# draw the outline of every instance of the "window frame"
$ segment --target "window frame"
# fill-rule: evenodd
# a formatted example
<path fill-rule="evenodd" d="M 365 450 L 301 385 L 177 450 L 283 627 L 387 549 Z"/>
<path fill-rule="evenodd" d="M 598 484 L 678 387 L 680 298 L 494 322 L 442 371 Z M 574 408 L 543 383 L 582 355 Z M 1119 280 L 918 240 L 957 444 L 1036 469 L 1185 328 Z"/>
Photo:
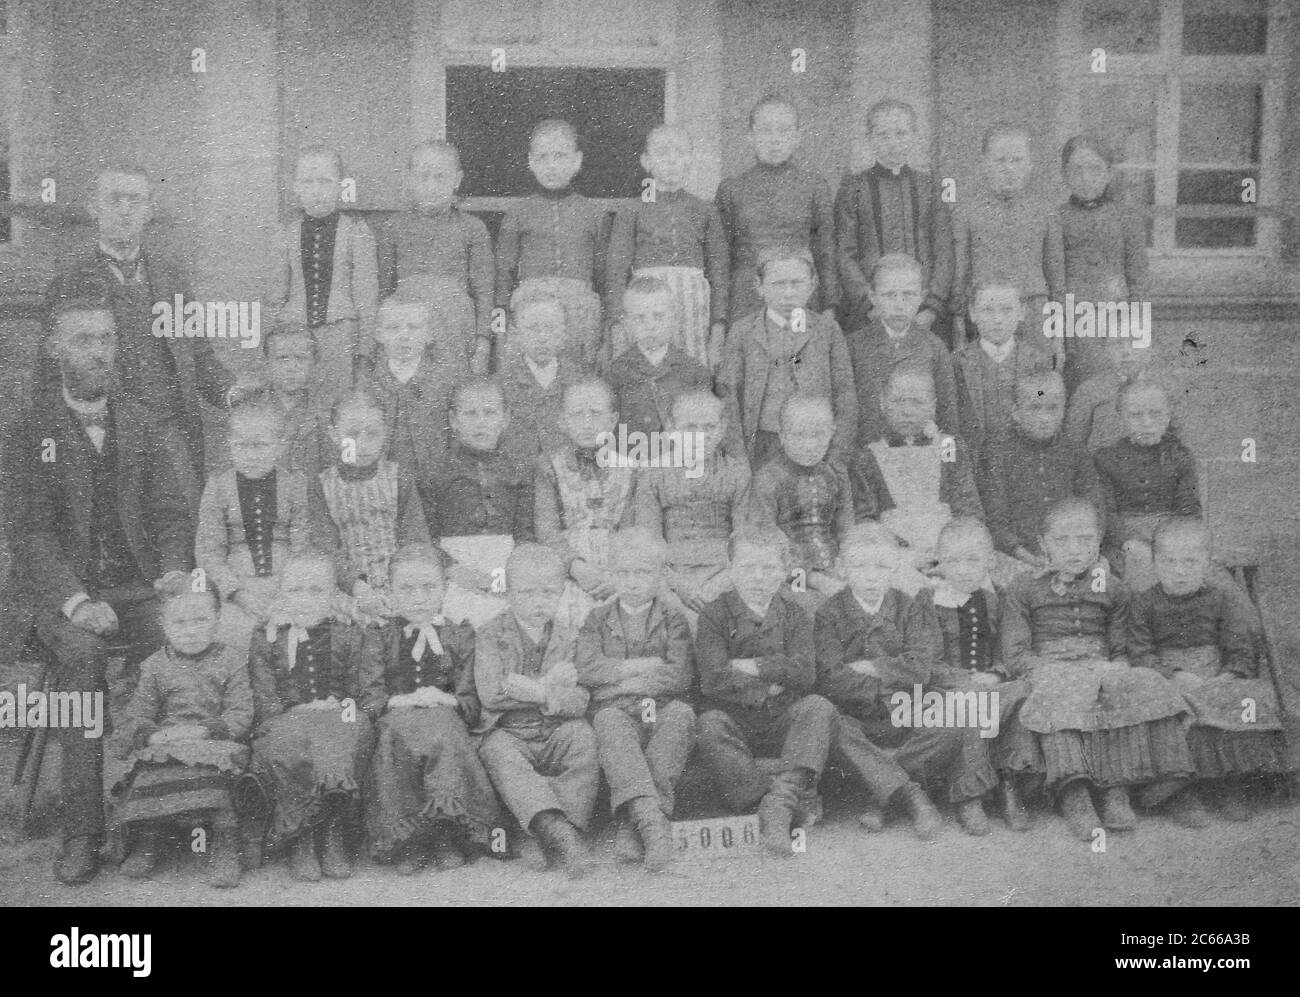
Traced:
<path fill-rule="evenodd" d="M 1290 0 L 1266 0 L 1267 33 L 1263 55 L 1182 55 L 1184 0 L 1158 0 L 1160 39 L 1157 51 L 1147 54 L 1106 54 L 1105 74 L 1091 72 L 1091 52 L 1082 49 L 1084 7 L 1089 0 L 1062 0 L 1058 22 L 1057 64 L 1062 95 L 1057 116 L 1059 145 L 1081 130 L 1081 107 L 1090 86 L 1118 85 L 1147 79 L 1155 90 L 1156 133 L 1153 162 L 1124 164 L 1124 172 L 1151 173 L 1154 179 L 1153 244 L 1148 250 L 1153 260 L 1279 261 L 1282 257 L 1283 167 L 1282 158 L 1287 83 Z M 1180 161 L 1179 134 L 1183 85 L 1203 83 L 1257 83 L 1262 89 L 1259 164 L 1207 164 Z M 1215 168 L 1240 170 L 1243 176 L 1258 170 L 1257 201 L 1249 212 L 1222 205 L 1176 205 L 1179 172 Z M 1175 242 L 1178 218 L 1203 218 L 1225 213 L 1255 220 L 1255 240 L 1252 246 L 1181 247 Z"/>

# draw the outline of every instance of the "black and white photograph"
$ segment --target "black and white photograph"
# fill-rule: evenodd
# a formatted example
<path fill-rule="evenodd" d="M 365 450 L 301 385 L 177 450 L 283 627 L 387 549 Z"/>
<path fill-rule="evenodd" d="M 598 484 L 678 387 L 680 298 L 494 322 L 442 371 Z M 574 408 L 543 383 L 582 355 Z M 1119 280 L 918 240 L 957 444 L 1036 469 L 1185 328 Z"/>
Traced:
<path fill-rule="evenodd" d="M 1292 0 L 0 0 L 0 906 L 36 908 L 469 907 L 969 907 L 1176 908 L 1180 917 L 1106 919 L 1104 969 L 1250 970 L 1250 923 L 1188 908 L 1300 907 L 1300 4 Z M 150 975 L 149 954 L 67 917 L 34 963 Z"/>

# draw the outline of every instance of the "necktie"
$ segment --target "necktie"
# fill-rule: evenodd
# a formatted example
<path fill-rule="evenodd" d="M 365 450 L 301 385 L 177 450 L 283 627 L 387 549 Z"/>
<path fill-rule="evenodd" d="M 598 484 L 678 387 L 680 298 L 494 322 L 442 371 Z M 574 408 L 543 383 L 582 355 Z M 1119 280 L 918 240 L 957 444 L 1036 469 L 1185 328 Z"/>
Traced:
<path fill-rule="evenodd" d="M 411 652 L 413 660 L 417 662 L 421 660 L 426 650 L 432 650 L 435 656 L 441 656 L 444 652 L 435 627 L 446 623 L 445 617 L 437 616 L 427 623 L 412 623 L 405 626 L 403 630 L 404 637 L 408 638 L 414 633 L 419 633 Z"/>

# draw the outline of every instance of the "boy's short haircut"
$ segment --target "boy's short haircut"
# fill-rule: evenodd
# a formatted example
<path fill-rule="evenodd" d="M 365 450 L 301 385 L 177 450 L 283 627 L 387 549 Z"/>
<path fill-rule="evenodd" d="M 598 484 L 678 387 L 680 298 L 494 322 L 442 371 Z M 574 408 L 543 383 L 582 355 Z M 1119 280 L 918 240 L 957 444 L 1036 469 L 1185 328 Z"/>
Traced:
<path fill-rule="evenodd" d="M 657 277 L 642 274 L 632 278 L 625 289 L 624 298 L 629 295 L 650 296 L 666 296 L 676 302 L 676 296 L 668 283 Z"/>
<path fill-rule="evenodd" d="M 921 263 L 913 257 L 904 253 L 889 253 L 880 257 L 872 268 L 871 277 L 871 285 L 874 290 L 883 275 L 899 272 L 905 272 L 915 276 L 918 282 L 924 284 L 924 271 Z"/>
<path fill-rule="evenodd" d="M 647 133 L 643 147 L 643 152 L 648 152 L 651 145 L 656 138 L 662 135 L 665 135 L 682 138 L 693 151 L 693 142 L 688 132 L 681 127 L 664 123 L 659 123 L 651 128 Z"/>
<path fill-rule="evenodd" d="M 493 393 L 500 401 L 503 409 L 508 411 L 508 403 L 504 389 L 500 381 L 494 377 L 484 376 L 473 376 L 463 380 L 458 380 L 452 390 L 450 402 L 450 410 L 458 411 L 463 398 L 468 395 L 478 393 Z"/>
<path fill-rule="evenodd" d="M 1166 408 L 1172 408 L 1172 400 L 1167 387 L 1156 378 L 1147 376 L 1139 376 L 1128 380 L 1119 387 L 1116 399 L 1116 412 L 1122 412 L 1128 398 L 1137 393 L 1146 390 L 1156 390 L 1164 397 Z"/>
<path fill-rule="evenodd" d="M 319 355 L 318 344 L 309 327 L 301 323 L 285 321 L 278 321 L 269 328 L 263 338 L 262 345 L 264 356 L 270 357 L 270 344 L 274 340 L 297 336 L 306 338 L 311 345 L 313 359 L 317 359 Z"/>
<path fill-rule="evenodd" d="M 1023 126 L 1004 123 L 999 123 L 990 127 L 983 133 L 981 145 L 981 154 L 986 155 L 994 141 L 999 138 L 1012 136 L 1023 138 L 1028 147 L 1032 147 L 1032 135 L 1029 129 Z"/>
<path fill-rule="evenodd" d="M 567 571 L 560 555 L 552 547 L 532 542 L 524 542 L 515 547 L 508 558 L 505 567 L 507 581 L 517 577 L 521 572 L 548 572 L 562 580 L 567 579 Z"/>
<path fill-rule="evenodd" d="M 414 145 L 408 155 L 406 164 L 408 172 L 413 169 L 416 157 L 423 152 L 429 152 L 450 157 L 457 171 L 462 169 L 459 151 L 455 145 L 443 140 L 426 140 Z"/>
<path fill-rule="evenodd" d="M 1022 296 L 1014 278 L 1008 274 L 1000 273 L 985 274 L 975 281 L 972 287 L 971 301 L 976 302 L 981 294 L 987 291 L 996 289 L 1000 290 L 1004 289 L 1011 290 L 1019 301 Z"/>
<path fill-rule="evenodd" d="M 1068 139 L 1062 147 L 1061 160 L 1062 169 L 1067 168 L 1071 159 L 1078 151 L 1087 150 L 1094 152 L 1109 166 L 1114 166 L 1118 159 L 1113 146 L 1097 136 L 1089 134 L 1079 134 Z"/>
<path fill-rule="evenodd" d="M 1077 496 L 1070 496 L 1056 502 L 1045 511 L 1042 523 L 1042 529 L 1044 536 L 1048 533 L 1055 521 L 1078 515 L 1086 515 L 1090 516 L 1099 534 L 1101 527 L 1100 513 L 1096 506 L 1088 499 Z"/>
<path fill-rule="evenodd" d="M 275 433 L 276 439 L 282 442 L 285 419 L 284 411 L 279 405 L 268 401 L 259 396 L 254 396 L 254 398 L 236 405 L 230 409 L 227 421 L 228 433 L 234 430 L 236 425 L 254 422 L 265 422 L 270 424 Z"/>
<path fill-rule="evenodd" d="M 1182 537 L 1190 537 L 1208 552 L 1212 549 L 1212 536 L 1207 526 L 1201 518 L 1190 516 L 1174 516 L 1162 520 L 1157 524 L 1153 538 L 1153 550 L 1159 549 L 1162 545 Z"/>
<path fill-rule="evenodd" d="M 443 562 L 438 550 L 430 544 L 416 543 L 400 545 L 389 560 L 389 578 L 390 584 L 396 576 L 399 567 L 407 565 L 433 566 L 441 577 L 445 578 L 443 567 Z"/>
<path fill-rule="evenodd" d="M 940 551 L 953 546 L 977 543 L 987 550 L 990 555 L 994 552 L 995 546 L 991 534 L 983 522 L 973 516 L 958 516 L 949 520 L 940 531 L 937 541 L 937 549 Z"/>
<path fill-rule="evenodd" d="M 1052 370 L 1033 370 L 1022 377 L 1017 385 L 1016 396 L 1016 403 L 1020 404 L 1030 397 L 1041 396 L 1045 391 L 1050 390 L 1059 393 L 1063 401 L 1066 399 L 1066 390 L 1063 378 L 1059 372 Z"/>
<path fill-rule="evenodd" d="M 764 550 L 775 550 L 779 555 L 784 566 L 790 567 L 792 563 L 792 549 L 789 537 L 782 531 L 774 527 L 748 524 L 739 528 L 732 533 L 728 541 L 728 559 L 734 561 L 738 550 L 742 547 L 753 547 Z"/>
<path fill-rule="evenodd" d="M 300 149 L 295 158 L 295 175 L 304 158 L 328 158 L 334 166 L 337 176 L 341 179 L 344 175 L 344 163 L 341 154 L 337 149 L 323 145 L 312 145 Z"/>
<path fill-rule="evenodd" d="M 779 93 L 768 91 L 752 106 L 748 120 L 751 132 L 755 126 L 758 114 L 766 106 L 783 106 L 789 108 L 794 116 L 796 128 L 800 122 L 800 116 L 797 108 L 791 99 Z"/>
<path fill-rule="evenodd" d="M 614 532 L 610 539 L 610 564 L 628 563 L 630 561 L 648 561 L 661 565 L 667 562 L 670 547 L 656 532 L 643 528 L 629 528 Z"/>
<path fill-rule="evenodd" d="M 197 593 L 206 595 L 219 616 L 222 608 L 222 594 L 218 586 L 203 572 L 201 584 L 197 576 L 186 573 L 179 573 L 171 577 L 159 580 L 154 587 L 158 597 L 158 613 L 160 620 L 168 604 L 178 599 Z"/>
<path fill-rule="evenodd" d="M 565 387 L 562 397 L 562 409 L 567 407 L 570 398 L 574 392 L 594 387 L 598 388 L 604 393 L 610 411 L 617 411 L 617 402 L 613 389 L 609 382 L 601 378 L 593 377 L 571 383 Z"/>
<path fill-rule="evenodd" d="M 726 410 L 726 405 L 724 401 L 711 391 L 704 389 L 691 389 L 677 393 L 671 401 L 669 411 L 670 423 L 676 426 L 680 421 L 679 409 L 685 404 L 706 404 L 714 407 L 725 422 Z"/>
<path fill-rule="evenodd" d="M 915 109 L 911 103 L 894 98 L 886 98 L 876 102 L 868 108 L 865 116 L 867 124 L 868 132 L 874 131 L 876 121 L 878 117 L 891 112 L 902 112 L 908 115 L 912 128 L 915 129 L 917 123 Z"/>
<path fill-rule="evenodd" d="M 101 313 L 109 315 L 113 319 L 116 330 L 116 318 L 108 298 L 98 297 L 66 297 L 58 300 L 50 310 L 46 322 L 46 338 L 52 338 L 59 332 L 61 320 L 65 315 L 74 314 Z"/>
<path fill-rule="evenodd" d="M 530 133 L 529 148 L 540 138 L 547 135 L 556 134 L 562 135 L 571 144 L 574 151 L 581 152 L 580 143 L 578 133 L 572 124 L 563 119 L 551 118 L 539 122 Z"/>
<path fill-rule="evenodd" d="M 152 188 L 152 181 L 149 172 L 140 164 L 133 162 L 110 162 L 99 167 L 94 174 L 92 190 L 98 197 L 104 178 L 111 175 L 125 176 L 142 179 Z"/>
<path fill-rule="evenodd" d="M 338 426 L 341 414 L 348 409 L 358 407 L 363 407 L 369 410 L 383 415 L 383 407 L 374 393 L 367 388 L 353 388 L 340 395 L 331 407 L 330 414 L 330 426 Z"/>
<path fill-rule="evenodd" d="M 513 322 L 518 323 L 523 314 L 531 307 L 544 304 L 557 308 L 563 322 L 567 324 L 568 318 L 567 309 L 561 298 L 547 291 L 523 286 L 514 291 L 510 300 L 510 309 Z"/>
<path fill-rule="evenodd" d="M 878 523 L 867 521 L 853 525 L 847 530 L 840 546 L 841 556 L 848 550 L 854 548 L 877 548 L 888 549 L 901 557 L 902 546 L 896 534 Z"/>
<path fill-rule="evenodd" d="M 884 397 L 888 398 L 901 383 L 908 381 L 926 385 L 931 400 L 938 401 L 933 377 L 928 371 L 912 367 L 897 367 L 889 376 L 885 384 Z"/>
<path fill-rule="evenodd" d="M 783 432 L 787 424 L 787 420 L 792 418 L 797 414 L 814 414 L 823 416 L 833 423 L 834 419 L 834 411 L 830 400 L 826 396 L 806 394 L 794 394 L 784 401 L 781 407 L 778 420 L 778 424 Z"/>
<path fill-rule="evenodd" d="M 756 268 L 758 278 L 761 283 L 765 278 L 766 270 L 771 264 L 780 262 L 795 261 L 803 264 L 808 270 L 810 277 L 815 284 L 817 280 L 816 264 L 809 248 L 792 245 L 773 245 L 762 250 L 758 253 Z"/>

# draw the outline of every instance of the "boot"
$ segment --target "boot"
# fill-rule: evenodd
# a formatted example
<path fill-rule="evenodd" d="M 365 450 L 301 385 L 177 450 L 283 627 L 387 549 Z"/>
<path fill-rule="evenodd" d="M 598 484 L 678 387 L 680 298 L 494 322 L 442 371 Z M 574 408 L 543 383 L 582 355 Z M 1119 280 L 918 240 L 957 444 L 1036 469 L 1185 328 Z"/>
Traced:
<path fill-rule="evenodd" d="M 425 849 L 418 844 L 408 842 L 403 848 L 399 858 L 395 865 L 396 872 L 402 876 L 412 876 L 417 874 L 425 868 L 429 857 Z"/>
<path fill-rule="evenodd" d="M 1111 830 L 1122 831 L 1135 830 L 1139 821 L 1130 804 L 1128 790 L 1123 787 L 1112 787 L 1103 791 L 1101 811 L 1100 815 L 1103 826 Z"/>
<path fill-rule="evenodd" d="M 1082 779 L 1071 782 L 1060 791 L 1061 811 L 1073 836 L 1082 840 L 1091 840 L 1093 831 L 1100 826 L 1100 820 L 1094 807 L 1088 784 Z"/>
<path fill-rule="evenodd" d="M 322 878 L 322 870 L 316 851 L 314 835 L 310 829 L 304 829 L 293 843 L 290 870 L 294 878 L 306 882 L 319 882 Z"/>
<path fill-rule="evenodd" d="M 65 885 L 81 885 L 93 879 L 98 872 L 99 862 L 96 846 L 88 836 L 77 836 L 64 841 L 54 863 L 54 872 L 57 879 Z"/>
<path fill-rule="evenodd" d="M 1027 812 L 1016 788 L 1012 777 L 1006 775 L 1000 783 L 999 790 L 1001 808 L 1003 816 L 1010 829 L 1018 833 L 1029 831 L 1030 823 Z"/>
<path fill-rule="evenodd" d="M 520 832 L 514 847 L 515 856 L 522 862 L 525 867 L 534 872 L 544 872 L 547 867 L 547 861 L 539 840 L 526 832 Z"/>
<path fill-rule="evenodd" d="M 1212 823 L 1211 818 L 1193 788 L 1186 787 L 1174 795 L 1166 805 L 1166 812 L 1177 824 L 1190 829 L 1203 829 Z"/>
<path fill-rule="evenodd" d="M 212 846 L 208 855 L 207 881 L 210 886 L 220 889 L 226 889 L 238 887 L 241 876 L 240 853 L 238 845 L 238 835 L 235 827 L 218 825 L 212 829 Z"/>
<path fill-rule="evenodd" d="M 990 826 L 982 802 L 979 798 L 962 801 L 958 804 L 957 811 L 958 822 L 966 833 L 973 836 L 983 836 L 990 833 Z"/>
<path fill-rule="evenodd" d="M 532 822 L 538 838 L 570 879 L 580 879 L 590 871 L 592 856 L 576 827 L 560 812 L 551 810 L 538 814 Z"/>
<path fill-rule="evenodd" d="M 1235 822 L 1242 822 L 1250 820 L 1253 815 L 1252 810 L 1242 786 L 1235 782 L 1228 782 L 1223 787 L 1221 794 L 1221 805 L 1220 816 L 1225 820 Z"/>
<path fill-rule="evenodd" d="M 121 871 L 124 876 L 134 879 L 148 879 L 155 867 L 161 847 L 161 834 L 156 828 L 144 828 L 137 832 L 137 838 L 134 848 L 121 866 Z"/>
<path fill-rule="evenodd" d="M 877 833 L 883 831 L 885 820 L 884 809 L 873 803 L 858 817 L 858 824 L 865 830 L 872 833 Z"/>
<path fill-rule="evenodd" d="M 343 811 L 341 807 L 336 807 L 327 819 L 323 840 L 320 865 L 322 873 L 329 878 L 338 879 L 350 878 L 354 870 L 352 860 L 348 853 L 345 840 Z"/>
<path fill-rule="evenodd" d="M 646 869 L 651 872 L 661 871 L 671 864 L 675 856 L 670 826 L 657 797 L 642 796 L 632 800 L 629 805 L 631 816 L 644 847 L 644 861 Z"/>
<path fill-rule="evenodd" d="M 774 776 L 770 789 L 759 802 L 758 814 L 762 844 L 770 854 L 780 857 L 789 857 L 793 855 L 791 840 L 791 829 L 799 802 L 800 792 L 805 782 L 796 772 L 784 772 Z"/>
<path fill-rule="evenodd" d="M 895 797 L 901 801 L 913 825 L 914 832 L 920 840 L 929 841 L 937 837 L 942 825 L 942 819 L 921 786 L 914 782 L 910 782 L 897 791 Z"/>
<path fill-rule="evenodd" d="M 640 864 L 644 858 L 644 848 L 630 819 L 626 815 L 619 817 L 614 840 L 614 851 L 617 861 L 628 864 Z"/>
<path fill-rule="evenodd" d="M 463 867 L 466 863 L 465 857 L 448 834 L 440 833 L 435 836 L 431 847 L 433 864 L 440 873 Z"/>

